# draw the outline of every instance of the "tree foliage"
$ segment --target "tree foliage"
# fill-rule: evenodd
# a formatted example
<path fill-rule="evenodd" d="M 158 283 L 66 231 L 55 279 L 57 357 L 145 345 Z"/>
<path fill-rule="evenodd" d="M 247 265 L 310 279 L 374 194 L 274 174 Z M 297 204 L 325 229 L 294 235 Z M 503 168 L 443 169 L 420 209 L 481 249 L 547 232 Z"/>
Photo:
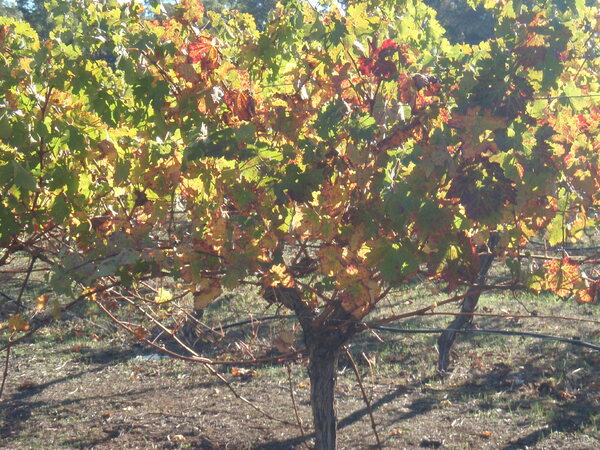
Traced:
<path fill-rule="evenodd" d="M 466 0 L 427 0 L 426 4 L 438 12 L 436 17 L 446 31 L 446 35 L 452 43 L 460 43 L 477 44 L 492 37 L 495 25 L 494 15 L 486 10 L 481 4 L 477 7 L 470 6 Z"/>
<path fill-rule="evenodd" d="M 579 241 L 597 223 L 600 191 L 598 134 L 598 62 L 588 47 L 598 19 L 583 2 L 478 1 L 497 22 L 493 37 L 476 45 L 449 43 L 434 11 L 421 2 L 353 1 L 344 10 L 332 4 L 320 9 L 300 0 L 278 3 L 260 31 L 251 15 L 208 12 L 198 0 L 182 0 L 169 19 L 147 20 L 139 3 L 85 0 L 76 3 L 49 1 L 49 39 L 41 38 L 27 23 L 0 18 L 0 191 L 0 265 L 8 262 L 21 251 L 52 264 L 51 285 L 57 294 L 88 295 L 109 311 L 119 306 L 107 296 L 90 294 L 115 283 L 127 288 L 145 280 L 173 278 L 187 297 L 179 296 L 180 306 L 200 310 L 225 291 L 252 284 L 266 301 L 292 309 L 303 327 L 314 385 L 329 369 L 322 365 L 337 358 L 340 346 L 361 329 L 365 318 L 389 292 L 417 275 L 444 282 L 448 293 L 474 282 L 490 235 L 499 236 L 494 253 L 511 271 L 507 285 L 539 291 L 547 290 L 585 302 L 594 300 L 599 284 L 586 274 L 586 261 L 563 257 L 536 267 L 528 263 L 527 244 L 541 234 L 551 246 Z M 147 316 L 175 327 L 179 320 L 170 295 L 163 293 L 134 303 L 145 316 L 132 330 L 140 340 L 148 334 Z M 317 445 L 331 447 L 331 427 L 317 431 Z M 328 416 L 328 406 L 313 405 L 315 417 Z M 97 55 L 104 51 L 116 56 L 111 65 Z"/>

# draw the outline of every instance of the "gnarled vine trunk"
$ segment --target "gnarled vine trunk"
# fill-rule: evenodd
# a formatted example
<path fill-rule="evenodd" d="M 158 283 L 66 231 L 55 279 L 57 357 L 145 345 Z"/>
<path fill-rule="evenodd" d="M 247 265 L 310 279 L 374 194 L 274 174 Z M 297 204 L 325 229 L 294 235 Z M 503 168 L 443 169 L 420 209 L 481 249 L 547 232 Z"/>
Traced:
<path fill-rule="evenodd" d="M 337 419 L 336 414 L 334 396 L 335 387 L 337 379 L 337 367 L 341 344 L 336 347 L 324 343 L 316 343 L 309 349 L 309 366 L 308 370 L 311 384 L 311 391 L 310 396 L 316 440 L 316 448 L 320 450 L 330 450 L 336 448 Z"/>
<path fill-rule="evenodd" d="M 316 326 L 313 321 L 306 321 L 302 323 L 305 343 L 309 354 L 309 365 L 308 369 L 311 386 L 310 400 L 312 409 L 315 434 L 315 448 L 319 450 L 336 450 L 337 421 L 334 394 L 337 380 L 338 360 L 341 349 L 344 344 L 353 334 L 351 330 L 342 331 L 338 329 L 329 327 L 323 324 Z"/>
<path fill-rule="evenodd" d="M 439 354 L 437 368 L 438 372 L 443 375 L 448 372 L 450 357 L 450 350 L 456 338 L 457 332 L 472 321 L 472 314 L 475 310 L 481 293 L 481 287 L 485 282 L 494 257 L 493 251 L 499 240 L 499 236 L 495 233 L 490 236 L 488 244 L 488 253 L 481 256 L 481 261 L 480 270 L 476 281 L 469 289 L 466 296 L 461 305 L 461 315 L 456 316 L 444 332 L 440 336 L 437 341 Z"/>
<path fill-rule="evenodd" d="M 312 409 L 315 434 L 315 448 L 319 450 L 335 450 L 337 443 L 337 420 L 335 408 L 335 388 L 337 379 L 338 359 L 342 347 L 354 333 L 353 325 L 347 326 L 342 330 L 336 326 L 347 321 L 350 317 L 346 312 L 340 309 L 334 310 L 328 317 L 328 321 L 324 323 L 319 321 L 315 313 L 302 299 L 301 293 L 295 288 L 276 287 L 264 293 L 266 300 L 279 302 L 294 311 L 301 325 L 303 332 L 303 339 L 309 355 L 309 365 L 308 369 L 311 386 L 310 400 Z"/>

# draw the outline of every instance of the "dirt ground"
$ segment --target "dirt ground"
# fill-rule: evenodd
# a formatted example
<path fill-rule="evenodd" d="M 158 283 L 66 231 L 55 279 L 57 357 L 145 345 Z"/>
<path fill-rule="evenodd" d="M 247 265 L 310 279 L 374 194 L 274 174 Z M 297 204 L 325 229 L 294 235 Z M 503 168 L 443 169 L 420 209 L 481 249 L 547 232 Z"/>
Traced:
<path fill-rule="evenodd" d="M 240 394 L 277 420 L 270 420 L 235 397 L 229 389 L 200 365 L 169 359 L 153 359 L 136 346 L 103 339 L 96 342 L 63 331 L 57 340 L 55 330 L 47 330 L 34 341 L 16 348 L 0 416 L 0 447 L 8 449 L 41 448 L 88 448 L 107 449 L 144 448 L 299 449 L 311 446 L 310 408 L 308 402 L 309 387 L 304 363 L 293 363 L 291 378 L 305 434 L 300 431 L 294 414 L 286 369 L 280 366 L 260 366 L 247 375 L 233 376 L 230 368 L 220 370 Z M 485 338 L 462 340 L 456 348 L 454 374 L 444 381 L 432 377 L 435 357 L 430 341 L 399 337 L 394 348 L 404 350 L 375 353 L 369 364 L 359 356 L 369 347 L 359 341 L 351 348 L 362 372 L 383 448 L 512 449 L 600 449 L 600 377 L 600 353 L 582 348 L 512 339 L 489 342 Z M 360 391 L 348 362 L 342 357 L 337 391 L 340 449 L 375 448 L 375 439 Z"/>
<path fill-rule="evenodd" d="M 313 446 L 306 361 L 290 363 L 291 378 L 284 365 L 265 364 L 254 367 L 215 366 L 237 392 L 270 416 L 272 420 L 235 396 L 226 385 L 199 364 L 160 357 L 115 331 L 111 324 L 88 307 L 37 333 L 34 338 L 14 347 L 6 386 L 0 405 L 0 449 L 63 449 L 67 448 L 124 449 L 132 448 L 267 449 L 301 449 Z M 406 334 L 380 331 L 358 335 L 348 346 L 362 376 L 381 442 L 384 449 L 442 448 L 447 449 L 600 449 L 600 352 L 555 341 L 514 336 L 460 334 L 452 352 L 453 372 L 443 380 L 435 376 L 437 334 Z M 484 314 L 519 315 L 530 318 L 477 317 L 474 327 L 542 333 L 576 338 L 600 345 L 600 305 L 582 305 L 542 296 L 516 296 L 509 293 L 482 298 L 479 311 Z M 340 358 L 336 397 L 339 424 L 338 439 L 340 449 L 378 448 L 367 409 L 348 359 Z M 220 341 L 206 348 L 209 358 L 239 357 L 236 349 L 247 345 L 255 351 L 267 352 L 279 330 L 290 330 L 290 321 L 253 323 L 228 329 Z M 264 306 L 241 294 L 210 306 L 202 320 L 212 327 L 265 313 Z M 380 306 L 384 315 L 430 304 L 432 295 L 422 285 L 408 286 L 406 294 Z M 444 326 L 452 317 L 429 316 L 389 325 L 405 328 L 432 328 Z M 291 381 L 304 431 L 298 426 L 288 385 Z M 546 319 L 541 316 L 567 316 L 570 320 Z M 297 334 L 295 346 L 302 345 Z M 454 304 L 444 310 L 455 311 Z"/>

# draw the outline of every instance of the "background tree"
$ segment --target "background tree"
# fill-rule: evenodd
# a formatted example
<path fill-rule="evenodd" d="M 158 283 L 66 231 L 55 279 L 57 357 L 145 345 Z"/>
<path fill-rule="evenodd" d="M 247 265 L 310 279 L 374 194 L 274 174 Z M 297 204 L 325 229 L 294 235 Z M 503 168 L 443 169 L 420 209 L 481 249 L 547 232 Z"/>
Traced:
<path fill-rule="evenodd" d="M 21 14 L 22 18 L 30 24 L 38 33 L 41 39 L 45 39 L 49 36 L 50 26 L 48 22 L 48 16 L 44 0 L 16 0 L 16 7 Z"/>
<path fill-rule="evenodd" d="M 22 18 L 22 17 L 19 11 L 16 6 L 13 2 L 4 1 L 0 1 L 0 16 L 4 16 L 16 18 Z"/>
<path fill-rule="evenodd" d="M 210 0 L 203 2 L 206 9 L 222 13 L 225 10 L 236 10 L 245 13 L 251 14 L 255 19 L 256 23 L 259 27 L 263 27 L 267 20 L 268 13 L 273 9 L 276 3 L 276 0 L 258 0 L 254 1 L 250 0 L 228 0 L 224 1 L 214 0 Z"/>
<path fill-rule="evenodd" d="M 471 6 L 466 0 L 427 0 L 426 4 L 434 9 L 437 13 L 436 18 L 446 30 L 446 37 L 453 43 L 461 43 L 476 44 L 492 37 L 496 22 L 493 15 L 480 5 L 476 7 Z"/>

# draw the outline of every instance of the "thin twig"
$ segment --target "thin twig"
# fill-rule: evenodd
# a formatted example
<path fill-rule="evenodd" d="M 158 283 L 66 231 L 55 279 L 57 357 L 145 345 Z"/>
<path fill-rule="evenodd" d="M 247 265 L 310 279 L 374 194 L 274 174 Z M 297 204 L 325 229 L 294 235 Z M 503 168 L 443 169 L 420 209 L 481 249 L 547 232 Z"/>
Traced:
<path fill-rule="evenodd" d="M 353 358 L 347 348 L 348 347 L 344 347 L 345 353 L 350 362 L 357 379 L 363 398 L 367 408 L 375 438 L 379 449 L 382 449 L 382 447 L 377 430 L 370 402 L 368 398 L 359 372 L 355 362 Z"/>
<path fill-rule="evenodd" d="M 12 345 L 15 344 L 11 340 L 13 334 L 12 332 L 9 338 L 9 342 L 6 347 L 6 355 L 3 374 L 2 377 L 2 381 L 0 385 L 0 399 L 1 401 L 6 381 L 8 374 L 10 359 Z M 17 310 L 16 314 L 18 314 L 20 309 L 21 300 L 25 289 L 28 283 L 34 265 L 37 258 L 33 256 L 29 265 L 26 276 L 22 284 L 17 300 Z"/>
<path fill-rule="evenodd" d="M 4 368 L 2 380 L 0 387 L 0 399 L 1 401 L 2 397 L 6 380 L 8 375 L 9 364 L 11 351 L 11 347 L 9 346 L 6 350 L 6 355 Z"/>
<path fill-rule="evenodd" d="M 288 375 L 288 380 L 291 398 L 296 418 L 301 434 L 304 440 L 304 444 L 307 449 L 311 449 L 306 441 L 306 437 L 302 421 L 300 417 L 296 402 L 291 375 L 291 368 L 289 362 L 286 362 L 286 367 Z"/>
<path fill-rule="evenodd" d="M 202 364 L 208 372 L 218 378 L 234 395 L 238 399 L 247 404 L 268 419 L 292 426 L 295 425 L 290 422 L 276 418 L 269 414 L 236 391 L 230 383 L 219 373 L 216 370 L 211 364 L 215 364 L 210 359 L 201 357 L 197 353 L 192 350 L 190 350 L 192 354 L 197 355 L 192 357 L 186 357 L 150 341 L 146 338 L 140 339 L 140 341 L 160 351 L 178 359 L 186 360 L 196 362 Z M 99 302 L 95 302 L 111 320 L 132 334 L 136 335 L 135 331 L 132 327 L 120 320 L 115 316 L 103 305 Z"/>
<path fill-rule="evenodd" d="M 30 328 L 28 332 L 20 336 L 16 339 L 1 347 L 0 348 L 0 352 L 15 344 L 28 338 L 34 334 L 39 330 L 54 320 L 53 315 L 49 315 L 38 323 L 34 327 Z M 109 286 L 101 287 L 87 292 L 79 296 L 69 303 L 65 305 L 60 307 L 60 314 L 70 309 L 78 303 L 87 298 L 96 294 L 104 291 L 115 286 L 110 284 Z"/>
<path fill-rule="evenodd" d="M 467 316 L 490 317 L 510 319 L 543 319 L 568 320 L 578 322 L 585 322 L 589 323 L 600 324 L 600 321 L 591 319 L 550 315 L 543 315 L 534 313 L 526 314 L 506 314 L 484 313 L 451 312 L 441 312 L 433 311 L 426 314 L 426 316 L 435 315 Z"/>
<path fill-rule="evenodd" d="M 528 332 L 523 332 L 503 330 L 493 329 L 455 329 L 433 328 L 410 329 L 406 328 L 399 328 L 384 326 L 374 326 L 375 329 L 384 331 L 407 334 L 434 334 L 441 333 L 448 331 L 459 333 L 492 334 L 496 335 L 517 336 L 537 338 L 537 339 L 552 340 L 591 349 L 595 351 L 600 351 L 600 346 L 592 343 L 581 340 L 579 337 L 567 338 L 559 336 Z"/>

